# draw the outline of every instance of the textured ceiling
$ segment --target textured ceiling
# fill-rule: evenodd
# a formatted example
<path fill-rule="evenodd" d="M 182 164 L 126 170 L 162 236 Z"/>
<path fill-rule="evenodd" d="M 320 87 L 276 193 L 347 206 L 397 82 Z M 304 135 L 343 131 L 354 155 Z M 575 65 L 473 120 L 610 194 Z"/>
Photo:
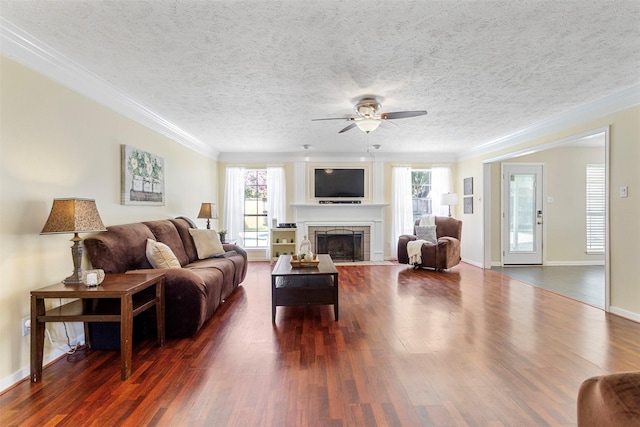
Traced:
<path fill-rule="evenodd" d="M 460 153 L 592 101 L 640 83 L 640 1 L 568 0 L 502 1 L 244 1 L 0 1 L 0 16 L 83 68 L 96 75 L 219 152 L 293 152 L 308 143 L 315 152 L 358 152 L 366 145 L 381 144 L 384 152 Z M 384 124 L 368 136 L 356 128 L 343 134 L 336 133 L 347 124 L 339 121 L 311 122 L 311 118 L 340 117 L 351 113 L 357 97 L 371 93 L 382 99 L 382 111 L 427 110 L 428 116 L 393 121 L 399 126 Z"/>

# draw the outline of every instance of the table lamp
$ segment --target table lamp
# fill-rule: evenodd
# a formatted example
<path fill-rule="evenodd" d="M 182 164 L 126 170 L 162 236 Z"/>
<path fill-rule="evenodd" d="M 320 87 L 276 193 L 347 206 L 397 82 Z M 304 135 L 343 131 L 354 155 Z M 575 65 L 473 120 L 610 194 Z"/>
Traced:
<path fill-rule="evenodd" d="M 453 206 L 457 205 L 458 201 L 458 197 L 456 193 L 446 193 L 441 195 L 441 205 L 444 205 L 449 207 L 449 217 L 453 216 L 452 215 L 451 210 L 451 206 Z"/>
<path fill-rule="evenodd" d="M 206 228 L 210 230 L 210 219 L 218 219 L 217 211 L 215 203 L 202 203 L 199 213 L 197 217 L 203 219 L 207 219 L 207 224 Z"/>
<path fill-rule="evenodd" d="M 74 267 L 74 270 L 72 275 L 62 281 L 66 284 L 77 284 L 82 283 L 82 263 L 83 251 L 82 238 L 79 237 L 78 233 L 107 231 L 99 215 L 94 199 L 70 198 L 64 199 L 54 199 L 50 214 L 40 234 L 50 234 L 71 233 L 75 234 L 71 241 L 74 242 L 71 248 Z"/>

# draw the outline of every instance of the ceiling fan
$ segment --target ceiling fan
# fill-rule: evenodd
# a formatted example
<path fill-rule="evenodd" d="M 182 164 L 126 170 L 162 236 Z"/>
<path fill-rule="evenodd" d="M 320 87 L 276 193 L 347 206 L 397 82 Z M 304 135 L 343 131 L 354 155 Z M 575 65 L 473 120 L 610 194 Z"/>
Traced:
<path fill-rule="evenodd" d="M 358 128 L 367 133 L 369 133 L 377 128 L 382 121 L 414 117 L 428 114 L 426 110 L 378 113 L 382 105 L 374 98 L 370 97 L 363 97 L 354 107 L 355 115 L 348 116 L 337 118 L 312 119 L 312 121 L 335 120 L 344 120 L 353 122 L 337 133 L 343 133 L 357 126 Z"/>

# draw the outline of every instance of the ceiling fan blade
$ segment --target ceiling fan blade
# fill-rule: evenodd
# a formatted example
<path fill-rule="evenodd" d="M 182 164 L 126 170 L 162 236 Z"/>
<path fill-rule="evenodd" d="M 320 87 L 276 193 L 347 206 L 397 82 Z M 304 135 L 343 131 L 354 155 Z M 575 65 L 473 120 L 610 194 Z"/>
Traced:
<path fill-rule="evenodd" d="M 339 131 L 338 133 L 343 133 L 355 127 L 356 127 L 356 123 L 351 123 L 351 124 Z"/>
<path fill-rule="evenodd" d="M 384 120 L 397 119 L 407 118 L 420 116 L 428 114 L 424 109 L 419 111 L 405 111 L 397 112 L 381 113 L 380 118 Z"/>
<path fill-rule="evenodd" d="M 327 118 L 311 119 L 311 121 L 318 121 L 335 120 L 344 120 L 346 121 L 353 120 L 353 118 L 348 116 L 347 117 L 333 118 Z"/>

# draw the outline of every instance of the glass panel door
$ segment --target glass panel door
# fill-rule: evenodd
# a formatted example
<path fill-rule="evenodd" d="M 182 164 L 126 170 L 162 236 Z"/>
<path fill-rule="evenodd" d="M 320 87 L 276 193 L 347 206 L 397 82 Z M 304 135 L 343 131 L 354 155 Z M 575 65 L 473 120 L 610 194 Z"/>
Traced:
<path fill-rule="evenodd" d="M 528 165 L 504 164 L 503 170 L 503 264 L 542 264 L 542 165 Z"/>

